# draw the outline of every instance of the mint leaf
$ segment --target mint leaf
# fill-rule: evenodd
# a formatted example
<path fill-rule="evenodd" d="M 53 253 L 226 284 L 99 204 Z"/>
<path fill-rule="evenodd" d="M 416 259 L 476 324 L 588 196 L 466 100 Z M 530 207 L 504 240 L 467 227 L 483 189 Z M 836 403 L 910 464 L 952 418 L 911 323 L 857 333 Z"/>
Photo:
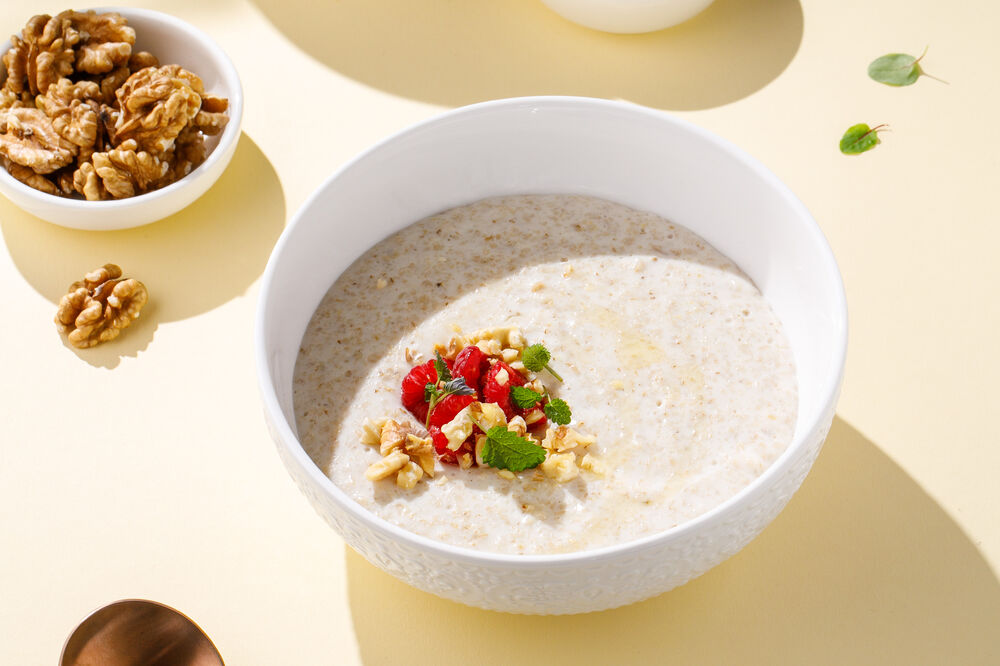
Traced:
<path fill-rule="evenodd" d="M 475 395 L 475 390 L 468 386 L 463 376 L 450 380 L 445 383 L 442 388 L 442 399 L 448 395 Z"/>
<path fill-rule="evenodd" d="M 868 68 L 868 75 L 875 81 L 892 86 L 908 86 L 916 82 L 920 76 L 927 76 L 942 81 L 922 70 L 920 63 L 927 51 L 926 47 L 921 57 L 914 57 L 907 54 L 893 53 L 882 56 L 873 61 Z"/>
<path fill-rule="evenodd" d="M 568 425 L 571 421 L 571 411 L 569 405 L 562 399 L 556 398 L 549 401 L 544 408 L 544 412 L 549 419 L 559 425 Z"/>
<path fill-rule="evenodd" d="M 853 155 L 865 152 L 873 148 L 881 142 L 878 136 L 878 132 L 888 126 L 884 124 L 871 128 L 867 124 L 861 123 L 850 127 L 841 138 L 839 146 L 841 152 L 848 155 Z"/>
<path fill-rule="evenodd" d="M 542 344 L 536 343 L 526 348 L 522 353 L 521 361 L 527 369 L 533 372 L 540 372 L 543 368 L 549 371 L 558 381 L 563 382 L 562 377 L 555 371 L 548 364 L 551 359 L 551 354 Z"/>
<path fill-rule="evenodd" d="M 438 382 L 448 382 L 452 380 L 452 375 L 450 370 L 438 351 L 435 351 L 435 355 L 434 366 L 437 374 Z"/>
<path fill-rule="evenodd" d="M 435 383 L 427 383 L 424 388 L 424 401 L 429 403 L 438 391 Z"/>
<path fill-rule="evenodd" d="M 898 86 L 910 85 L 916 82 L 922 72 L 917 58 L 907 54 L 893 53 L 878 58 L 869 65 L 868 70 L 869 77 L 876 81 L 887 85 Z"/>
<path fill-rule="evenodd" d="M 521 360 L 527 369 L 533 372 L 540 372 L 551 359 L 551 353 L 542 345 L 537 343 L 528 347 L 523 351 Z"/>
<path fill-rule="evenodd" d="M 525 469 L 536 467 L 546 459 L 546 452 L 541 446 L 508 430 L 503 426 L 495 426 L 486 431 L 487 439 L 482 450 L 482 458 L 485 464 L 498 469 L 507 469 L 513 472 L 519 472 Z"/>
<path fill-rule="evenodd" d="M 513 403 L 518 407 L 524 409 L 534 407 L 543 396 L 538 392 L 524 387 L 517 386 L 513 386 L 510 393 L 510 397 Z"/>

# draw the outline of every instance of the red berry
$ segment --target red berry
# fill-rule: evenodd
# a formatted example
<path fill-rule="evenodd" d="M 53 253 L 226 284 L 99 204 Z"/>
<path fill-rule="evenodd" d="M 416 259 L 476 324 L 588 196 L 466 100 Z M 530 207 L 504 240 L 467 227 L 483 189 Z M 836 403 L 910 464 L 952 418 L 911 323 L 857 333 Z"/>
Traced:
<path fill-rule="evenodd" d="M 469 387 L 474 388 L 478 387 L 481 375 L 489 368 L 488 358 L 477 346 L 467 346 L 459 352 L 454 361 L 454 373 L 463 377 Z"/>
<path fill-rule="evenodd" d="M 496 403 L 504 412 L 509 421 L 515 414 L 515 410 L 511 404 L 509 395 L 512 386 L 522 386 L 525 382 L 524 378 L 516 371 L 501 360 L 491 366 L 483 378 L 481 392 L 483 401 Z M 502 370 L 506 370 L 508 378 L 504 384 L 497 383 L 496 376 Z"/>
<path fill-rule="evenodd" d="M 430 425 L 440 427 L 448 423 L 454 418 L 456 414 L 467 406 L 476 399 L 476 395 L 457 395 L 453 394 L 447 396 L 442 400 L 436 404 L 430 416 Z"/>
<path fill-rule="evenodd" d="M 429 383 L 437 383 L 437 373 L 432 360 L 411 369 L 402 382 L 401 389 L 401 400 L 404 407 L 408 410 L 423 424 L 426 420 L 428 404 L 425 400 L 425 386 Z"/>

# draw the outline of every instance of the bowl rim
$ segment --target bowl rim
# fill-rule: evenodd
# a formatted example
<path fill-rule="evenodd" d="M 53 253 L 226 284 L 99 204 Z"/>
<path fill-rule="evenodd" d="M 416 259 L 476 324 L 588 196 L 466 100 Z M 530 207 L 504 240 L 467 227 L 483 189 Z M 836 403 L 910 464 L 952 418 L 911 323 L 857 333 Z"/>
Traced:
<path fill-rule="evenodd" d="M 129 198 L 98 201 L 63 197 L 42 192 L 23 183 L 15 178 L 4 168 L 0 167 L 0 179 L 3 185 L 44 206 L 50 206 L 90 213 L 104 212 L 147 204 L 172 195 L 209 171 L 223 156 L 227 148 L 237 140 L 242 130 L 243 100 L 242 84 L 237 69 L 228 54 L 204 31 L 170 14 L 154 10 L 129 7 L 102 6 L 74 10 L 80 12 L 94 11 L 100 13 L 117 12 L 127 19 L 138 17 L 162 23 L 193 38 L 205 46 L 219 66 L 222 77 L 234 90 L 229 98 L 229 120 L 216 145 L 203 163 L 183 177 L 164 187 Z M 0 53 L 5 53 L 12 46 L 9 38 L 0 47 Z"/>
<path fill-rule="evenodd" d="M 759 161 L 731 142 L 688 121 L 658 110 L 622 101 L 574 96 L 529 96 L 486 101 L 449 110 L 412 124 L 383 138 L 339 167 L 309 196 L 289 222 L 274 246 L 261 280 L 254 326 L 255 357 L 259 389 L 266 414 L 280 447 L 286 451 L 316 486 L 344 510 L 389 539 L 401 541 L 411 547 L 462 562 L 518 568 L 542 568 L 557 565 L 599 562 L 618 558 L 624 554 L 653 548 L 720 520 L 790 466 L 799 453 L 822 426 L 823 414 L 835 407 L 844 375 L 848 337 L 847 304 L 843 281 L 830 245 L 807 208 L 784 183 Z M 750 169 L 786 201 L 806 227 L 825 260 L 819 267 L 834 287 L 834 323 L 841 323 L 835 339 L 837 372 L 828 377 L 820 390 L 822 407 L 811 424 L 791 442 L 777 459 L 747 486 L 712 509 L 666 530 L 609 546 L 554 554 L 509 554 L 451 545 L 408 531 L 372 513 L 353 500 L 324 473 L 307 454 L 283 414 L 270 375 L 270 366 L 265 349 L 266 338 L 264 317 L 277 262 L 295 229 L 332 182 L 357 164 L 400 138 L 451 122 L 454 118 L 498 111 L 560 106 L 577 108 L 592 107 L 602 111 L 632 113 L 674 125 L 712 144 Z"/>

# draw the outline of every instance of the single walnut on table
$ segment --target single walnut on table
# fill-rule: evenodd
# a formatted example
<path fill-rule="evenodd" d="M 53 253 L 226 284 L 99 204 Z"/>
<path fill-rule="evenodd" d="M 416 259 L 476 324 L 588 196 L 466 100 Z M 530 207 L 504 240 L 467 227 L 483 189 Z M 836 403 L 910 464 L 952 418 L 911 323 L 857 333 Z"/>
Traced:
<path fill-rule="evenodd" d="M 122 277 L 122 268 L 112 263 L 104 266 L 85 275 L 83 280 L 70 285 L 68 293 L 61 298 L 55 319 L 60 331 L 67 334 L 69 342 L 79 348 L 89 348 L 114 339 L 137 318 L 149 297 L 145 286 L 136 279 Z"/>
<path fill-rule="evenodd" d="M 208 158 L 205 137 L 220 134 L 228 122 L 227 99 L 207 94 L 200 77 L 178 65 L 161 65 L 154 55 L 144 51 L 133 52 L 137 34 L 118 13 L 79 12 L 68 10 L 55 16 L 39 15 L 31 18 L 2 59 L 7 74 L 0 82 L 0 162 L 14 178 L 36 189 L 52 195 L 99 200 L 131 197 L 166 186 L 188 174 Z"/>

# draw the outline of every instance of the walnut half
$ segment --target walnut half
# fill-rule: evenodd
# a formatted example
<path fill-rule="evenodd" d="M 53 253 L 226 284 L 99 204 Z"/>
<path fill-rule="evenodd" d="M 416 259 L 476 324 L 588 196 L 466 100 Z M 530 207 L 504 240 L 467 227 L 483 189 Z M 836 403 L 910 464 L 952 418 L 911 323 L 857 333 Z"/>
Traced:
<path fill-rule="evenodd" d="M 55 320 L 61 332 L 66 333 L 70 343 L 79 348 L 89 348 L 114 339 L 138 317 L 142 308 L 148 300 L 148 292 L 142 283 L 132 278 L 123 278 L 121 268 L 114 264 L 107 264 L 85 275 L 83 280 L 71 284 L 67 293 L 60 301 Z"/>

